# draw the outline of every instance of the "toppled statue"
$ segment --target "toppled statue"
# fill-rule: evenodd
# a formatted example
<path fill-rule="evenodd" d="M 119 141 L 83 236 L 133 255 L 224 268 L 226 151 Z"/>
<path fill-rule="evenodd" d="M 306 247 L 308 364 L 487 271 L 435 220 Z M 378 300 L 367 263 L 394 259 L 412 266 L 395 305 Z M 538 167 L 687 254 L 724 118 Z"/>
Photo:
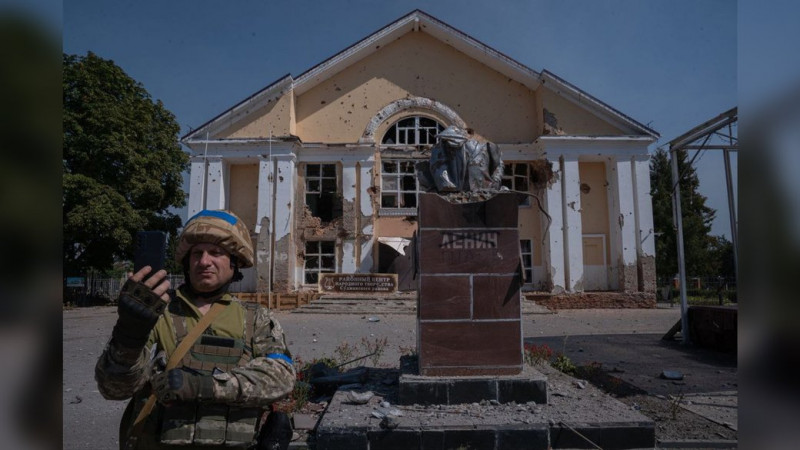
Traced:
<path fill-rule="evenodd" d="M 433 191 L 443 194 L 459 192 L 497 191 L 501 188 L 503 172 L 503 164 L 499 150 L 496 144 L 489 142 L 482 143 L 474 139 L 470 139 L 467 131 L 455 126 L 450 126 L 437 135 L 438 142 L 432 147 L 430 161 L 417 164 L 418 175 L 421 186 L 429 192 Z"/>

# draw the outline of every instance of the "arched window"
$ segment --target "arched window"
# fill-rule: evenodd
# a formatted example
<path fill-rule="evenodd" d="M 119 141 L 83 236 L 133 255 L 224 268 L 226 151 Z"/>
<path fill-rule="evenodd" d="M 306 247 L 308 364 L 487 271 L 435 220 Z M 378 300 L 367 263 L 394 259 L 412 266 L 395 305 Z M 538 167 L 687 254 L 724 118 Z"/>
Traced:
<path fill-rule="evenodd" d="M 381 177 L 380 181 L 381 195 L 381 206 L 379 214 L 386 216 L 403 216 L 416 215 L 416 211 L 418 196 L 420 190 L 415 167 L 416 163 L 422 160 L 420 152 L 386 149 L 381 155 Z M 437 134 L 444 129 L 443 125 L 433 119 L 421 116 L 410 116 L 399 120 L 388 129 L 380 142 L 385 146 L 401 146 L 430 147 L 435 143 Z"/>
<path fill-rule="evenodd" d="M 444 129 L 444 126 L 433 119 L 421 116 L 411 116 L 400 120 L 390 127 L 384 135 L 381 143 L 385 145 L 431 145 L 435 143 L 435 136 Z"/>

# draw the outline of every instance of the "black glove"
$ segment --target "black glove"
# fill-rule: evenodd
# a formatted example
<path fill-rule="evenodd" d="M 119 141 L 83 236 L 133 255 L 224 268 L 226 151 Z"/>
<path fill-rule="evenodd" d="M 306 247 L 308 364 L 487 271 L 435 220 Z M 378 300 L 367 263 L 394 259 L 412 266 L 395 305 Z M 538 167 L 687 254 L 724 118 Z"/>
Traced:
<path fill-rule="evenodd" d="M 151 383 L 154 391 L 159 401 L 163 404 L 168 404 L 176 401 L 213 400 L 213 392 L 214 382 L 210 375 L 202 375 L 196 374 L 180 369 L 173 369 L 168 371 L 159 373 L 153 376 Z"/>
<path fill-rule="evenodd" d="M 278 411 L 274 411 L 269 414 L 266 422 L 261 429 L 256 449 L 259 450 L 284 450 L 288 449 L 293 433 L 290 419 L 286 413 Z"/>
<path fill-rule="evenodd" d="M 118 301 L 118 320 L 112 332 L 112 336 L 115 342 L 124 347 L 131 349 L 138 349 L 144 347 L 151 331 L 168 303 L 142 283 L 129 280 L 123 286 Z"/>

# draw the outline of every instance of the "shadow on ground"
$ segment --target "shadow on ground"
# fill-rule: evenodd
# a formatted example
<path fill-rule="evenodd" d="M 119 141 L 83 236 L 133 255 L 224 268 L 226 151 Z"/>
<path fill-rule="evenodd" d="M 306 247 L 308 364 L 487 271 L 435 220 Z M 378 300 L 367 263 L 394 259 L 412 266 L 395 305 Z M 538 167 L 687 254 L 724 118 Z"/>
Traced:
<path fill-rule="evenodd" d="M 660 334 L 621 334 L 619 335 L 585 335 L 561 337 L 526 338 L 524 344 L 547 345 L 556 353 L 562 352 L 577 366 L 598 366 L 608 373 L 642 391 L 655 395 L 673 395 L 734 390 L 738 389 L 736 353 L 726 353 L 689 346 L 673 341 L 663 341 Z M 660 377 L 664 370 L 680 372 L 683 376 L 683 380 L 667 380 Z"/>

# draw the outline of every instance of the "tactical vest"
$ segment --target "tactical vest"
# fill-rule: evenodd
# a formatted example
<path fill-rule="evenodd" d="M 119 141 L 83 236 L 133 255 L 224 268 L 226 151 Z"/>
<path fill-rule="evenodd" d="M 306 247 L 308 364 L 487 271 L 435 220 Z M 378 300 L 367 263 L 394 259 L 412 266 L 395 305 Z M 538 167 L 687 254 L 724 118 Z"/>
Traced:
<path fill-rule="evenodd" d="M 160 440 L 161 444 L 178 445 L 206 445 L 238 447 L 246 447 L 254 443 L 257 431 L 265 412 L 265 408 L 255 407 L 238 407 L 220 403 L 186 402 L 164 407 L 162 412 Z M 244 328 L 243 337 L 239 339 L 209 335 L 210 328 L 197 340 L 181 361 L 182 366 L 204 374 L 218 374 L 248 363 L 252 358 L 251 335 L 255 326 L 255 309 L 258 305 L 244 304 Z M 186 336 L 188 331 L 181 301 L 174 301 L 169 304 L 177 344 Z"/>

